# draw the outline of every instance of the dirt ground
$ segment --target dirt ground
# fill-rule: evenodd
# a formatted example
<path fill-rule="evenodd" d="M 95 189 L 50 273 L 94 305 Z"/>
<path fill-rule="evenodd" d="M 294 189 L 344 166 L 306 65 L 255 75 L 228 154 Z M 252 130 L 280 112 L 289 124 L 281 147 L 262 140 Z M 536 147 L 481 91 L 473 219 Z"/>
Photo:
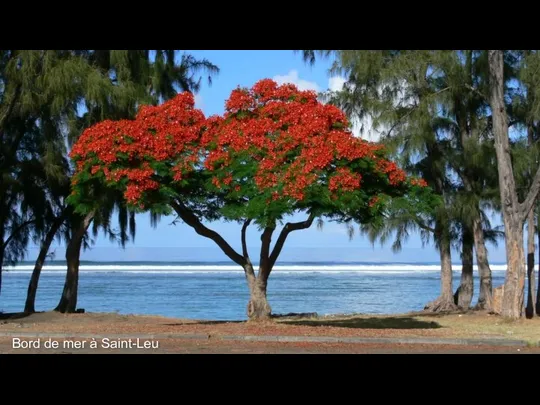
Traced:
<path fill-rule="evenodd" d="M 540 353 L 540 318 L 510 322 L 497 316 L 478 313 L 443 315 L 419 313 L 390 316 L 342 316 L 307 318 L 285 317 L 266 323 L 200 321 L 152 316 L 125 315 L 100 313 L 64 314 L 46 312 L 31 315 L 15 314 L 0 315 L 0 353 Z M 247 336 L 337 337 L 365 338 L 480 339 L 519 340 L 527 342 L 529 347 L 511 347 L 498 344 L 494 345 L 459 346 L 446 344 L 349 343 L 297 342 L 252 342 L 241 340 L 231 340 L 233 336 Z M 64 337 L 60 334 L 72 334 L 82 347 L 64 346 Z M 45 341 L 50 338 L 58 342 L 58 348 L 44 347 Z M 39 340 L 39 347 L 32 348 L 23 347 L 28 340 Z M 133 338 L 133 344 L 128 348 L 128 338 Z M 91 348 L 92 336 L 97 343 Z M 134 342 L 137 337 L 141 340 L 138 345 Z M 152 347 L 152 340 L 158 348 Z"/>

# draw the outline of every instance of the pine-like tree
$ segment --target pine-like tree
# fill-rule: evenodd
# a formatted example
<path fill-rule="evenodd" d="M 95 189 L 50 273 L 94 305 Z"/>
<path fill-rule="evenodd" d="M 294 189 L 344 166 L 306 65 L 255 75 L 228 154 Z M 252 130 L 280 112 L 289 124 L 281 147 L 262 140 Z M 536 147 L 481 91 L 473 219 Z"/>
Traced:
<path fill-rule="evenodd" d="M 477 96 L 477 87 L 483 85 L 481 67 L 485 60 L 480 52 L 464 51 L 389 51 L 336 51 L 333 72 L 345 75 L 347 80 L 343 90 L 330 95 L 329 101 L 345 108 L 351 117 L 362 119 L 368 116 L 373 119 L 373 125 L 382 132 L 382 142 L 392 147 L 404 166 L 421 174 L 445 202 L 444 208 L 431 213 L 432 227 L 424 223 L 417 223 L 418 227 L 430 228 L 441 255 L 442 276 L 441 297 L 427 307 L 439 310 L 454 309 L 450 246 L 454 238 L 451 229 L 454 213 L 447 212 L 450 207 L 455 211 L 455 194 L 460 187 L 476 197 L 467 201 L 468 208 L 459 210 L 469 217 L 459 220 L 471 226 L 481 280 L 481 292 L 478 307 L 489 309 L 491 305 L 491 277 L 485 244 L 481 205 L 492 190 L 493 176 L 485 176 L 489 171 L 490 157 L 487 145 L 488 119 L 484 113 L 486 102 Z M 317 51 L 304 51 L 304 57 L 311 61 Z M 411 226 L 410 215 L 405 215 L 405 223 Z M 398 217 L 393 216 L 394 224 Z"/>
<path fill-rule="evenodd" d="M 82 232 L 79 224 L 86 222 L 63 203 L 70 190 L 61 186 L 69 182 L 72 168 L 64 164 L 66 153 L 66 139 L 75 140 L 84 128 L 102 119 L 111 118 L 115 119 L 132 117 L 141 103 L 157 103 L 181 90 L 197 90 L 201 83 L 200 73 L 216 74 L 219 70 L 212 63 L 172 50 L 133 50 L 125 51 L 103 50 L 54 50 L 32 51 L 9 50 L 0 52 L 0 202 L 0 283 L 3 263 L 14 264 L 25 255 L 28 242 L 33 238 L 41 247 L 27 298 L 27 309 L 32 310 L 40 271 L 50 245 L 57 232 L 65 225 L 73 229 L 67 235 L 71 262 L 78 263 L 80 247 L 86 231 Z M 104 211 L 95 216 L 94 228 L 101 226 L 109 232 L 110 216 L 115 209 L 110 209 L 106 216 Z M 125 210 L 116 203 L 116 208 L 120 208 L 121 241 L 125 244 L 126 236 Z M 81 107 L 86 109 L 81 116 Z M 134 225 L 133 216 L 130 224 Z"/>

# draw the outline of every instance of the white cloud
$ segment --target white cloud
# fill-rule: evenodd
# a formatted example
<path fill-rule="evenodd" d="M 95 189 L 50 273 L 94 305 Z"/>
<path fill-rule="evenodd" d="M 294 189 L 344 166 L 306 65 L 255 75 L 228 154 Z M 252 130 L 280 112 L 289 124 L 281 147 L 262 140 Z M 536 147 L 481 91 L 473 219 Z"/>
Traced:
<path fill-rule="evenodd" d="M 277 84 L 281 85 L 287 83 L 293 84 L 297 86 L 299 90 L 312 90 L 318 92 L 320 91 L 320 87 L 317 83 L 308 81 L 300 78 L 297 70 L 292 70 L 286 75 L 277 75 L 272 78 Z"/>
<path fill-rule="evenodd" d="M 358 118 L 354 118 L 351 120 L 352 128 L 353 135 L 370 141 L 377 142 L 380 138 L 381 132 L 374 128 L 373 125 L 372 117 L 366 116 L 364 119 L 360 120 Z M 342 90 L 346 80 L 343 76 L 334 76 L 329 78 L 328 83 L 328 89 L 331 91 L 338 91 Z"/>
<path fill-rule="evenodd" d="M 357 118 L 351 119 L 352 127 L 352 131 L 354 136 L 375 142 L 379 141 L 382 133 L 389 128 L 380 127 L 382 128 L 374 128 L 373 124 L 373 120 L 371 116 L 367 116 L 360 120 Z M 312 90 L 320 93 L 322 89 L 317 83 L 306 80 L 300 78 L 297 70 L 291 70 L 285 75 L 277 75 L 273 77 L 273 80 L 280 85 L 287 83 L 295 84 L 300 90 Z M 327 90 L 332 91 L 338 91 L 342 90 L 346 80 L 343 76 L 331 76 L 328 81 L 328 86 Z M 410 102 L 410 100 L 396 100 L 396 104 L 401 104 L 404 102 Z"/>
<path fill-rule="evenodd" d="M 346 81 L 346 79 L 340 76 L 334 76 L 329 79 L 328 83 L 328 87 L 330 91 L 341 91 Z"/>

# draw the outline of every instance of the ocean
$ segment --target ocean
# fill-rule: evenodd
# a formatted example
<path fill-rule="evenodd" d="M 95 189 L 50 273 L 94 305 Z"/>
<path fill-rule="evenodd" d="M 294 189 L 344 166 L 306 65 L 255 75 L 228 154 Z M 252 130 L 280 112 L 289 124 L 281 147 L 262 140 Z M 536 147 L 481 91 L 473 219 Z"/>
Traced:
<path fill-rule="evenodd" d="M 78 308 L 83 308 L 88 312 L 116 312 L 122 314 L 152 314 L 170 317 L 210 320 L 245 320 L 249 294 L 243 270 L 229 262 L 94 262 L 82 261 L 80 268 Z M 282 262 L 273 269 L 268 282 L 268 299 L 274 314 L 316 312 L 320 315 L 352 313 L 377 314 L 390 314 L 421 310 L 425 304 L 438 296 L 440 289 L 440 266 L 436 263 L 294 262 Z M 5 267 L 0 302 L 0 312 L 17 312 L 23 310 L 33 263 L 24 262 L 14 267 Z M 36 301 L 36 311 L 52 310 L 56 305 L 62 292 L 66 268 L 65 263 L 52 261 L 45 266 L 41 276 Z M 501 285 L 504 281 L 505 264 L 493 264 L 493 286 Z M 461 264 L 454 264 L 454 291 L 459 284 Z M 477 270 L 475 266 L 475 293 L 473 305 L 477 297 L 479 285 Z"/>

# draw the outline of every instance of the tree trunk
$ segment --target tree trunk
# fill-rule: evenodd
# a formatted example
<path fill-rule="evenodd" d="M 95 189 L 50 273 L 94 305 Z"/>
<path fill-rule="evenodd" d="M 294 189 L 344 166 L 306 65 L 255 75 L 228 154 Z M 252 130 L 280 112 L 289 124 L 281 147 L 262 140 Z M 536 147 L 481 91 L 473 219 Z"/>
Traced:
<path fill-rule="evenodd" d="M 536 300 L 536 315 L 540 317 L 540 249 L 539 251 L 539 262 L 538 267 L 539 265 L 538 276 L 538 282 Z M 540 211 L 537 220 L 538 222 L 536 232 L 537 230 L 538 236 L 539 246 L 540 248 Z"/>
<path fill-rule="evenodd" d="M 0 217 L 0 292 L 1 294 L 2 284 L 2 277 L 4 261 L 5 246 L 4 242 L 5 232 L 5 227 L 4 223 L 5 219 L 1 212 Z M 0 182 L 2 178 L 2 176 L 1 175 L 0 178 Z M 1 210 L 5 207 L 0 207 Z"/>
<path fill-rule="evenodd" d="M 63 313 L 72 313 L 76 312 L 78 293 L 79 265 L 80 261 L 80 253 L 82 246 L 83 239 L 87 229 L 90 224 L 93 217 L 93 213 L 90 213 L 76 226 L 72 234 L 71 240 L 68 244 L 66 251 L 67 271 L 65 283 L 61 298 L 59 304 L 54 310 Z"/>
<path fill-rule="evenodd" d="M 473 244 L 471 232 L 463 231 L 462 254 L 462 268 L 460 285 L 454 297 L 454 301 L 458 308 L 464 310 L 469 310 L 474 291 L 473 270 Z"/>
<path fill-rule="evenodd" d="M 268 303 L 266 294 L 268 278 L 290 232 L 309 228 L 317 216 L 311 212 L 307 220 L 295 223 L 287 223 L 282 230 L 271 253 L 270 252 L 271 237 L 275 229 L 275 223 L 265 228 L 261 236 L 260 265 L 258 275 L 256 276 L 249 256 L 246 241 L 246 232 L 252 219 L 246 219 L 242 227 L 241 233 L 242 255 L 238 254 L 218 233 L 206 227 L 192 211 L 179 200 L 171 200 L 171 206 L 185 223 L 193 228 L 198 234 L 213 240 L 228 257 L 243 268 L 250 292 L 250 298 L 247 308 L 247 314 L 250 320 L 265 320 L 271 318 L 271 308 Z"/>
<path fill-rule="evenodd" d="M 534 241 L 535 233 L 535 215 L 534 210 L 531 210 L 528 217 L 527 248 L 527 272 L 528 282 L 527 303 L 525 313 L 526 317 L 529 319 L 534 317 L 536 292 L 535 291 L 536 286 L 534 278 L 534 261 L 535 245 Z"/>
<path fill-rule="evenodd" d="M 504 71 L 503 50 L 488 50 L 488 56 L 489 64 L 490 102 L 496 151 L 501 203 L 505 233 L 505 240 L 507 259 L 507 269 L 504 288 L 502 315 L 513 320 L 521 317 L 524 300 L 525 260 L 523 241 L 523 227 L 525 219 L 522 215 L 528 215 L 522 207 L 518 200 L 513 172 L 510 143 L 509 145 L 507 114 L 504 99 Z"/>
<path fill-rule="evenodd" d="M 450 241 L 448 237 L 444 235 L 439 242 L 439 250 L 441 262 L 441 294 L 439 298 L 427 304 L 424 309 L 433 312 L 448 312 L 457 310 L 457 306 L 454 304 L 453 295 L 452 274 L 451 251 Z"/>
<path fill-rule="evenodd" d="M 37 259 L 35 265 L 28 288 L 24 311 L 26 313 L 35 313 L 35 300 L 41 271 L 46 259 L 50 246 L 53 241 L 56 234 L 65 219 L 65 215 L 62 214 L 60 217 L 55 220 L 45 238 L 42 242 L 39 254 Z"/>
<path fill-rule="evenodd" d="M 259 277 L 248 280 L 250 292 L 250 298 L 247 309 L 247 314 L 250 321 L 257 321 L 270 319 L 271 313 L 271 308 L 267 300 L 267 281 L 260 278 L 260 269 L 259 271 Z"/>
<path fill-rule="evenodd" d="M 3 242 L 0 242 L 0 291 L 1 293 L 2 283 L 3 264 L 4 260 L 4 249 Z"/>
<path fill-rule="evenodd" d="M 492 311 L 493 307 L 492 277 L 492 273 L 489 265 L 487 249 L 486 249 L 483 231 L 479 216 L 473 221 L 473 228 L 474 244 L 480 281 L 480 291 L 478 301 L 475 309 L 480 310 Z"/>
<path fill-rule="evenodd" d="M 505 232 L 507 249 L 507 269 L 504 286 L 504 293 L 503 300 L 502 315 L 507 318 L 516 319 L 520 318 L 522 315 L 524 303 L 525 272 L 525 258 L 523 244 L 523 226 L 509 226 L 505 220 Z"/>

